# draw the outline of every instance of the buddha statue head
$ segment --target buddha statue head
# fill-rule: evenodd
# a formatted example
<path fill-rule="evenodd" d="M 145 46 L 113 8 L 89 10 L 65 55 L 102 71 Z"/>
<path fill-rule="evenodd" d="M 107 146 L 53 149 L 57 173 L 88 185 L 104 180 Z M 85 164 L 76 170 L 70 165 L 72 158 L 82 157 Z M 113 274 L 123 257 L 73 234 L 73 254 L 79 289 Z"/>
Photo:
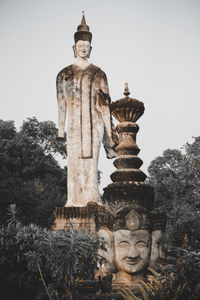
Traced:
<path fill-rule="evenodd" d="M 102 264 L 100 267 L 100 272 L 102 276 L 109 275 L 115 272 L 114 255 L 115 257 L 114 247 L 114 243 L 113 232 L 109 230 L 109 229 L 105 227 L 101 227 L 99 231 L 98 232 L 98 236 L 103 242 L 103 247 L 98 250 L 98 253 L 102 258 L 103 259 Z"/>
<path fill-rule="evenodd" d="M 74 35 L 75 45 L 73 46 L 74 56 L 77 57 L 87 60 L 90 56 L 90 55 L 92 48 L 91 46 L 92 34 L 89 30 L 89 26 L 86 23 L 85 17 L 83 11 L 82 21 L 81 19 L 81 24 L 77 27 L 77 31 Z"/>
<path fill-rule="evenodd" d="M 151 213 L 152 234 L 152 240 L 151 251 L 150 262 L 149 266 L 155 268 L 156 266 L 156 262 L 160 259 L 164 259 L 165 257 L 165 255 L 163 251 L 163 244 L 164 232 L 166 224 L 167 219 L 166 217 L 166 213 L 162 211 L 160 212 L 155 212 L 155 211 Z"/>
<path fill-rule="evenodd" d="M 104 209 L 102 211 L 98 211 L 96 215 L 96 219 L 97 235 L 99 239 L 102 243 L 103 244 L 101 248 L 99 248 L 98 253 L 102 259 L 102 262 L 100 266 L 99 264 L 99 272 L 96 273 L 101 276 L 106 276 L 111 274 L 116 271 L 115 270 L 114 257 L 115 254 L 114 249 L 113 226 L 113 215 L 108 211 Z"/>
<path fill-rule="evenodd" d="M 144 271 L 148 265 L 149 261 L 150 251 L 150 224 L 148 219 L 148 215 L 147 211 L 143 208 L 135 205 L 135 206 L 124 207 L 124 208 L 118 210 L 114 222 L 114 234 L 115 256 L 115 262 L 118 272 L 116 278 L 116 283 L 121 283 L 132 284 L 136 280 L 142 278 Z"/>

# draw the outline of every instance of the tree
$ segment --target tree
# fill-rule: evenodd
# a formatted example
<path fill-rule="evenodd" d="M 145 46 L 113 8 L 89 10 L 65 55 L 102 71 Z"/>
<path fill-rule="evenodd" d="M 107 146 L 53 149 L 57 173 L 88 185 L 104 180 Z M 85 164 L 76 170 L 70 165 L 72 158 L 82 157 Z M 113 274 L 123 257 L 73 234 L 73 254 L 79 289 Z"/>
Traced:
<path fill-rule="evenodd" d="M 200 249 L 200 233 L 199 229 L 200 225 L 200 151 L 200 137 L 197 137 L 192 144 L 187 143 L 183 148 L 183 151 L 177 150 L 169 150 L 164 151 L 163 156 L 158 157 L 152 161 L 149 167 L 149 182 L 155 187 L 155 208 L 161 210 L 163 209 L 167 211 L 168 220 L 167 227 L 167 242 L 170 242 L 176 246 L 180 246 L 184 239 L 188 239 L 190 246 L 195 249 Z"/>
<path fill-rule="evenodd" d="M 32 142 L 38 144 L 36 145 L 40 145 L 43 150 L 45 155 L 49 155 L 50 154 L 54 155 L 59 153 L 64 158 L 66 158 L 66 148 L 65 144 L 66 138 L 66 134 L 63 141 L 58 141 L 57 138 L 58 129 L 56 128 L 54 123 L 51 121 L 46 121 L 40 122 L 34 117 L 32 118 L 28 118 L 28 121 L 24 121 L 21 128 L 20 132 L 22 135 L 24 134 L 29 137 L 32 141 Z"/>
<path fill-rule="evenodd" d="M 24 224 L 34 223 L 43 226 L 51 227 L 53 221 L 53 212 L 56 206 L 63 206 L 66 200 L 66 170 L 60 167 L 54 157 L 57 153 L 66 158 L 65 146 L 64 142 L 56 140 L 57 130 L 54 123 L 49 121 L 39 122 L 35 117 L 24 122 L 21 129 L 17 132 L 13 121 L 4 121 L 0 120 L 0 206 L 0 221 L 2 224 L 5 220 L 6 210 L 9 204 L 16 203 L 20 211 L 19 219 Z"/>

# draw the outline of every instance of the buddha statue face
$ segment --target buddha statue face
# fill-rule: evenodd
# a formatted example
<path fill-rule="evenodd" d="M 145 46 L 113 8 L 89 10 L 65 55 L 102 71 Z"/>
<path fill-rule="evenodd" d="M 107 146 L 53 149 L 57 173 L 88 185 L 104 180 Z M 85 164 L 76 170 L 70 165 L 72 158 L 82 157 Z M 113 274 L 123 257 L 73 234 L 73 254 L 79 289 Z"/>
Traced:
<path fill-rule="evenodd" d="M 118 270 L 130 274 L 134 274 L 140 272 L 148 265 L 150 248 L 149 245 L 149 231 L 147 230 L 141 229 L 133 231 L 124 229 L 120 229 L 114 233 L 115 253 L 115 262 Z"/>
<path fill-rule="evenodd" d="M 89 41 L 79 40 L 77 42 L 73 48 L 75 57 L 79 57 L 80 58 L 85 59 L 89 58 L 91 50 L 91 45 Z"/>
<path fill-rule="evenodd" d="M 151 251 L 150 262 L 150 266 L 153 267 L 155 266 L 156 262 L 159 258 L 163 258 L 162 259 L 165 257 L 164 253 L 162 249 L 162 243 L 163 233 L 161 229 L 157 229 L 152 232 L 152 244 Z"/>
<path fill-rule="evenodd" d="M 98 232 L 98 237 L 103 240 L 105 249 L 100 249 L 99 248 L 98 253 L 104 260 L 102 264 L 102 266 L 100 266 L 101 272 L 108 275 L 113 273 L 115 268 L 114 263 L 114 245 L 113 234 L 110 230 L 102 228 Z"/>

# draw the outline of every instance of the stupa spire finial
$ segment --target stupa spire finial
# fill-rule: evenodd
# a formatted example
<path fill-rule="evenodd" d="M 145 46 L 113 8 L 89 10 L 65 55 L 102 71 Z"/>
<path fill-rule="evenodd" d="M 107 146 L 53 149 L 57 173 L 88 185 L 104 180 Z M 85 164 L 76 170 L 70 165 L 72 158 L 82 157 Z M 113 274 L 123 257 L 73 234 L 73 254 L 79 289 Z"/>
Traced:
<path fill-rule="evenodd" d="M 129 96 L 130 94 L 128 86 L 128 84 L 126 81 L 125 86 L 124 93 L 122 93 L 126 96 Z"/>

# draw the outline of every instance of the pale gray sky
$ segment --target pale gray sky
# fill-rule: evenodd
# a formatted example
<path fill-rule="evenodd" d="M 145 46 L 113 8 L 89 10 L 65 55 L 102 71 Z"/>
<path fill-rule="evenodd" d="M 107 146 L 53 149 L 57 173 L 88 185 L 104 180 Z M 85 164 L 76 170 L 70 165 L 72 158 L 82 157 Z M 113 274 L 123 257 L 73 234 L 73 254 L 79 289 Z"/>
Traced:
<path fill-rule="evenodd" d="M 141 169 L 145 172 L 150 162 L 168 148 L 179 148 L 194 136 L 198 136 L 200 132 L 199 118 L 200 110 L 200 0 L 106 0 L 97 1 L 93 0 L 77 1 L 61 0 L 0 0 L 0 36 L 1 40 L 0 71 L 0 97 L 1 101 L 0 118 L 4 120 L 14 120 L 19 128 L 25 118 L 35 116 L 40 120 L 51 120 L 57 123 L 57 108 L 55 82 L 57 73 L 64 67 L 73 62 L 72 46 L 74 33 L 81 20 L 81 11 L 85 11 L 86 20 L 93 34 L 91 62 L 102 68 L 107 74 L 111 97 L 113 102 L 123 96 L 124 82 L 128 82 L 132 97 L 136 98 L 144 102 L 146 109 L 145 113 L 138 122 L 140 129 L 137 142 L 142 151 L 138 154 L 145 162 Z M 103 183 L 104 187 L 110 181 L 109 176 L 114 169 L 112 162 L 105 159 L 102 152 L 99 169 L 103 171 Z"/>

